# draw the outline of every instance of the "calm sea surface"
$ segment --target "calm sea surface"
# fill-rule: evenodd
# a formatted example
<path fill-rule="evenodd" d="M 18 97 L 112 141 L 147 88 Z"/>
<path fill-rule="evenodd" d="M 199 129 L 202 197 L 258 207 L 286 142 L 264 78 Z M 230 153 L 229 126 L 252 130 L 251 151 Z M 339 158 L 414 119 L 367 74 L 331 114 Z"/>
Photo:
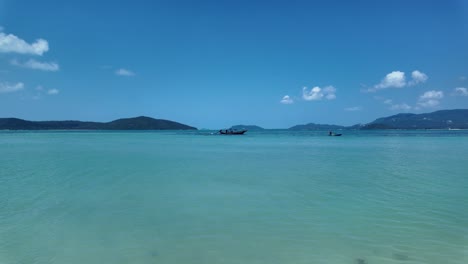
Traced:
<path fill-rule="evenodd" d="M 190 264 L 242 264 L 246 263 L 285 264 L 385 264 L 389 263 L 468 264 L 468 131 L 413 131 L 347 132 L 341 137 L 328 137 L 325 132 L 295 132 L 281 131 L 249 132 L 243 136 L 221 136 L 200 132 L 0 132 L 0 264 L 56 263 L 60 264 L 145 263 Z"/>

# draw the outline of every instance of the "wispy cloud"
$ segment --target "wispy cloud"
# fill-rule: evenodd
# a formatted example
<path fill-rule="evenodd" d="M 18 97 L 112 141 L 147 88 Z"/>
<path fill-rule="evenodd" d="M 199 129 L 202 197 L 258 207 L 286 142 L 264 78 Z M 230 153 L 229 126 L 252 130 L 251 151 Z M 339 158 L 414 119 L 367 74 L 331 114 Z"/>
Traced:
<path fill-rule="evenodd" d="M 9 93 L 19 91 L 23 89 L 24 89 L 24 84 L 21 82 L 14 84 L 7 83 L 3 82 L 4 83 L 0 83 L 0 93 Z"/>
<path fill-rule="evenodd" d="M 303 88 L 303 94 L 302 98 L 307 101 L 316 101 L 324 99 L 328 100 L 332 100 L 336 98 L 336 90 L 337 89 L 332 86 L 328 86 L 324 88 L 321 88 L 317 86 L 309 90 L 308 90 L 307 86 Z"/>
<path fill-rule="evenodd" d="M 54 62 L 42 62 L 31 59 L 25 62 L 21 62 L 15 59 L 11 61 L 11 64 L 16 66 L 33 69 L 45 71 L 50 71 L 54 72 L 59 70 L 60 68 L 58 64 Z"/>
<path fill-rule="evenodd" d="M 391 105 L 389 109 L 391 110 L 398 111 L 408 111 L 412 109 L 412 107 L 405 103 L 401 103 L 403 104 L 395 104 Z"/>
<path fill-rule="evenodd" d="M 414 108 L 406 103 L 397 103 L 393 101 L 395 100 L 385 98 L 383 97 L 378 97 L 378 100 L 382 102 L 383 104 L 387 105 L 389 110 L 396 111 L 408 111 Z"/>
<path fill-rule="evenodd" d="M 280 103 L 285 104 L 293 104 L 294 102 L 294 101 L 289 95 L 285 95 L 280 102 Z"/>
<path fill-rule="evenodd" d="M 59 93 L 59 90 L 57 89 L 49 89 L 47 92 L 47 94 L 51 95 L 55 95 Z"/>
<path fill-rule="evenodd" d="M 361 111 L 362 109 L 362 107 L 360 106 L 353 106 L 355 107 L 350 107 L 343 109 L 346 111 L 354 112 L 355 111 Z"/>
<path fill-rule="evenodd" d="M 116 76 L 117 75 L 122 76 L 128 76 L 128 77 L 136 75 L 135 74 L 135 73 L 129 70 L 122 68 L 121 68 L 115 71 Z"/>
<path fill-rule="evenodd" d="M 42 55 L 49 50 L 48 42 L 43 39 L 38 39 L 32 43 L 28 43 L 24 40 L 12 34 L 6 34 L 0 31 L 0 53 L 16 53 L 23 54 Z"/>
<path fill-rule="evenodd" d="M 440 98 L 441 100 L 444 96 L 444 95 L 443 91 L 439 91 L 431 90 L 432 91 L 427 91 L 419 97 L 418 102 L 418 104 L 419 106 L 427 108 L 434 107 L 440 104 Z"/>
<path fill-rule="evenodd" d="M 419 97 L 421 99 L 419 100 L 436 99 L 441 99 L 445 96 L 444 95 L 442 91 L 438 91 L 432 90 L 426 92 Z"/>
<path fill-rule="evenodd" d="M 32 98 L 37 100 L 43 97 L 41 96 L 44 94 L 51 95 L 55 95 L 59 94 L 60 90 L 56 89 L 46 89 L 42 86 L 40 85 L 35 88 L 36 92 L 36 95 Z"/>
<path fill-rule="evenodd" d="M 429 99 L 431 100 L 427 100 L 418 102 L 418 105 L 422 107 L 429 108 L 437 106 L 440 104 L 439 100 Z"/>
<path fill-rule="evenodd" d="M 460 96 L 468 96 L 468 89 L 463 87 L 458 87 L 454 89 L 454 93 L 451 95 Z"/>
<path fill-rule="evenodd" d="M 2 26 L 0 26 L 0 32 L 4 31 L 4 27 Z"/>
<path fill-rule="evenodd" d="M 460 81 L 464 81 L 468 78 L 465 76 L 460 76 L 459 79 Z"/>

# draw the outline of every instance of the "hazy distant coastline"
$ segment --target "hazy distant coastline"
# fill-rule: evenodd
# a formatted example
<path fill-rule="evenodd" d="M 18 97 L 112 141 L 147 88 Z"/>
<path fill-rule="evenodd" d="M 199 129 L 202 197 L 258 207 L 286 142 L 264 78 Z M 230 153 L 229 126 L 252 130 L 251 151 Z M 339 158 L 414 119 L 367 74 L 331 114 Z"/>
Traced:
<path fill-rule="evenodd" d="M 0 118 L 0 130 L 197 130 L 197 128 L 169 120 L 149 118 L 151 117 L 139 116 L 141 117 L 119 119 L 109 122 L 97 122 L 75 121 L 30 121 L 14 118 Z"/>
<path fill-rule="evenodd" d="M 379 118 L 367 124 L 358 124 L 351 126 L 344 126 L 329 124 L 319 124 L 311 123 L 293 126 L 289 130 L 360 130 L 397 129 L 468 129 L 468 109 L 456 109 L 452 110 L 442 110 L 429 113 L 420 114 L 402 113 L 386 117 Z M 161 119 L 155 119 L 150 117 L 140 116 L 141 117 L 119 119 L 109 122 L 66 121 L 31 121 L 15 118 L 0 118 L 0 130 L 197 130 L 197 128 L 173 121 Z M 263 130 L 264 128 L 254 125 L 236 125 L 231 127 L 232 129 Z"/>
<path fill-rule="evenodd" d="M 453 110 L 442 110 L 429 113 L 417 114 L 405 113 L 379 118 L 367 124 L 359 124 L 351 126 L 345 126 L 309 123 L 309 124 L 294 126 L 288 129 L 295 130 L 333 130 L 348 129 L 363 130 L 386 129 L 468 129 L 468 109 L 455 109 Z"/>

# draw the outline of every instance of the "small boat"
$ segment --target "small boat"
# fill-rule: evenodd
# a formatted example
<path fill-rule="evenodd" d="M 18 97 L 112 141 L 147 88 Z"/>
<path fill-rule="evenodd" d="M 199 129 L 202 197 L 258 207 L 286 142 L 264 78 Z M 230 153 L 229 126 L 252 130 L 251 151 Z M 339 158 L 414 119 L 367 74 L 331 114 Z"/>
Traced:
<path fill-rule="evenodd" d="M 219 130 L 219 133 L 223 135 L 242 135 L 246 132 L 248 131 L 246 130 L 237 130 L 227 129 L 225 130 Z"/>
<path fill-rule="evenodd" d="M 328 135 L 329 136 L 342 136 L 341 132 L 340 134 L 337 134 L 335 133 L 330 131 Z"/>

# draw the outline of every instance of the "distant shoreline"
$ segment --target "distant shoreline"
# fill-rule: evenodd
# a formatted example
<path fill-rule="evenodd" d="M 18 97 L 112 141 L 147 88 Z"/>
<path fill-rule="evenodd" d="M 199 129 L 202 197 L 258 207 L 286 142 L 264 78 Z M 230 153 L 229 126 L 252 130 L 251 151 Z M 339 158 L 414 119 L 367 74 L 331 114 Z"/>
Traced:
<path fill-rule="evenodd" d="M 468 109 L 456 109 L 452 110 L 441 110 L 430 113 L 417 114 L 405 113 L 401 113 L 396 115 L 380 118 L 366 124 L 358 124 L 351 126 L 347 126 L 311 123 L 307 124 L 299 125 L 283 129 L 295 131 L 310 131 L 362 130 L 464 130 L 468 129 Z M 82 130 L 98 131 L 119 130 L 198 130 L 197 128 L 173 121 L 162 119 L 155 119 L 150 117 L 140 116 L 132 118 L 123 118 L 108 122 L 76 121 L 71 120 L 61 121 L 31 121 L 15 118 L 0 118 L 0 130 L 71 130 L 75 131 Z M 231 128 L 242 128 L 251 131 L 256 131 L 266 129 L 259 126 L 253 125 L 236 125 Z"/>
<path fill-rule="evenodd" d="M 156 119 L 143 116 L 138 117 L 118 119 L 110 122 L 99 122 L 77 121 L 31 121 L 15 118 L 0 118 L 0 130 L 76 130 L 92 130 L 96 131 L 103 130 L 101 131 L 118 130 L 197 130 L 197 128 L 173 121 L 161 119 Z"/>

